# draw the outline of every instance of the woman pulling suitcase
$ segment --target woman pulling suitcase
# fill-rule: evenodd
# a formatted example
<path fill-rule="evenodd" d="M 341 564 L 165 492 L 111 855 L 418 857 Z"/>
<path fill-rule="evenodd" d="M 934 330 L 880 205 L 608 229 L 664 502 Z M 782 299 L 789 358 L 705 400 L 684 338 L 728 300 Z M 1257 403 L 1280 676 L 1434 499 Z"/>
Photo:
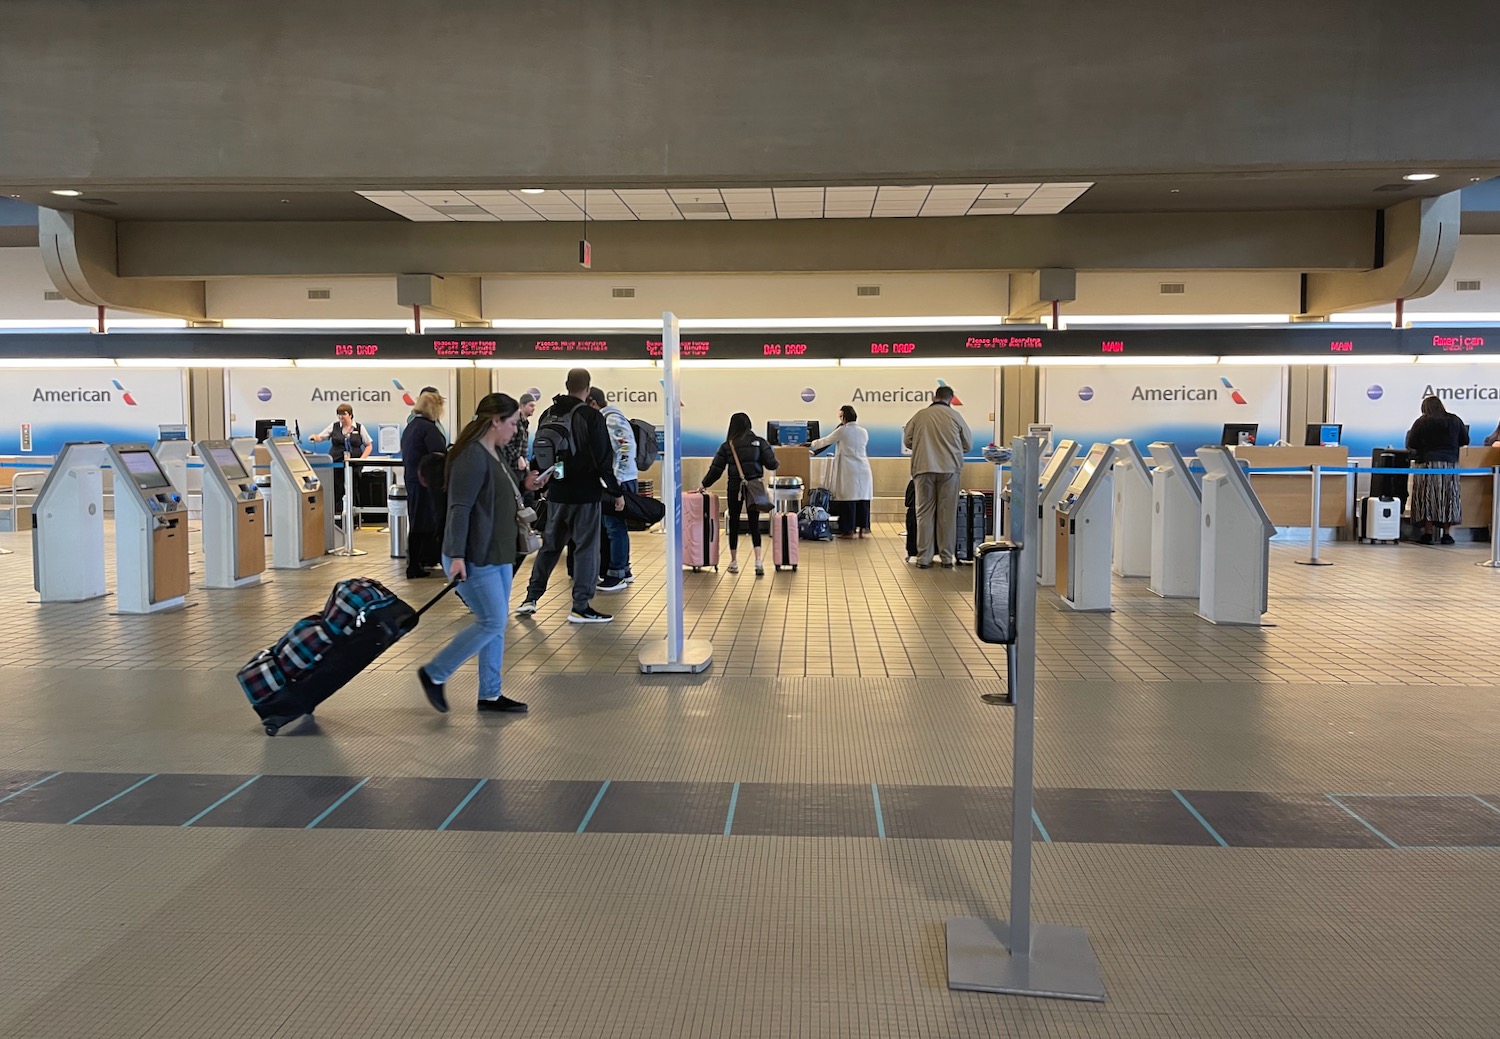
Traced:
<path fill-rule="evenodd" d="M 465 426 L 447 455 L 447 511 L 441 559 L 445 573 L 458 584 L 457 592 L 475 616 L 474 622 L 461 631 L 417 673 L 424 693 L 435 710 L 447 712 L 446 684 L 456 670 L 477 654 L 479 659 L 479 711 L 525 712 L 528 705 L 501 695 L 505 627 L 514 568 L 531 549 L 530 509 L 524 505 L 519 475 L 527 491 L 545 486 L 548 476 L 528 471 L 524 476 L 506 464 L 501 449 L 515 434 L 519 418 L 517 401 L 504 393 L 491 393 L 480 401 L 473 419 Z"/>

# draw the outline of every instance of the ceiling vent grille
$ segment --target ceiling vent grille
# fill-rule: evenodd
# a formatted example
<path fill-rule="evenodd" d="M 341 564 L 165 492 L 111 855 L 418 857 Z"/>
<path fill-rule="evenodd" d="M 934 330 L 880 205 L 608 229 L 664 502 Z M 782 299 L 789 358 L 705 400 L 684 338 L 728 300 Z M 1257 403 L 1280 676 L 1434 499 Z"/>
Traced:
<path fill-rule="evenodd" d="M 331 289 L 307 289 L 307 298 L 310 300 L 327 300 L 331 299 Z"/>
<path fill-rule="evenodd" d="M 1185 294 L 1185 283 L 1159 283 L 1159 293 L 1165 295 L 1180 295 Z"/>
<path fill-rule="evenodd" d="M 1372 190 L 1379 192 L 1399 192 L 1409 190 L 1412 185 L 1404 183 L 1394 183 L 1379 186 Z"/>
<path fill-rule="evenodd" d="M 1476 292 L 1481 290 L 1481 281 L 1477 280 L 1460 280 L 1456 282 L 1456 291 L 1465 292 Z"/>
<path fill-rule="evenodd" d="M 61 292 L 53 290 L 44 291 L 44 300 L 49 301 L 62 301 L 66 298 Z"/>
<path fill-rule="evenodd" d="M 633 298 L 637 295 L 634 287 L 612 287 L 612 297 L 618 299 L 624 299 Z"/>
<path fill-rule="evenodd" d="M 856 296 L 861 297 L 875 297 L 881 295 L 881 287 L 878 285 L 862 285 L 856 287 Z"/>

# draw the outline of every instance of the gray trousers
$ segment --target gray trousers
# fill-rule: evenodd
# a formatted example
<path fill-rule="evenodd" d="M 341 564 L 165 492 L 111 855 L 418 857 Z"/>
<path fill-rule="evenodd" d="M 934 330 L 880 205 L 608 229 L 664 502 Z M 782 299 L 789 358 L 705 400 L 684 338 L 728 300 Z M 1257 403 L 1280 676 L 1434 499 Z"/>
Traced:
<path fill-rule="evenodd" d="M 923 473 L 914 475 L 917 547 L 917 561 L 929 565 L 934 559 L 934 548 L 944 562 L 954 562 L 956 557 L 957 514 L 961 475 L 957 473 Z"/>
<path fill-rule="evenodd" d="M 601 522 L 601 503 L 596 501 L 586 504 L 548 503 L 546 526 L 542 546 L 533 564 L 526 595 L 527 601 L 539 601 L 546 591 L 550 576 L 571 540 L 573 547 L 573 609 L 580 611 L 587 609 L 596 592 L 599 574 Z"/>

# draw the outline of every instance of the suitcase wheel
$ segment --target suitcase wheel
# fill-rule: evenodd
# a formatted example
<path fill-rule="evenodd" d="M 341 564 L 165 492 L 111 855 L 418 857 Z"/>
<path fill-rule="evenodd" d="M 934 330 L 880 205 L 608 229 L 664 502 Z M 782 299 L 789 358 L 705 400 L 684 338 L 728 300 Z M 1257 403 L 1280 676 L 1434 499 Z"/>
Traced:
<path fill-rule="evenodd" d="M 265 732 L 268 737 L 275 737 L 279 731 L 280 726 L 272 723 L 266 723 L 264 727 Z"/>

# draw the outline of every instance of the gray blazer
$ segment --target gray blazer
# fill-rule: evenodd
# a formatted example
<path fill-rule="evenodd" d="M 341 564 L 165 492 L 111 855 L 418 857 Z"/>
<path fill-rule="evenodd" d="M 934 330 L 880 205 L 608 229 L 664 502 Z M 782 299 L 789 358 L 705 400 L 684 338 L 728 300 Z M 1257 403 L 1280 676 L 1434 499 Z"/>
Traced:
<path fill-rule="evenodd" d="M 499 482 L 506 479 L 501 467 L 503 463 L 492 456 L 482 443 L 472 442 L 452 460 L 447 489 L 448 507 L 442 552 L 451 558 L 463 558 L 469 565 L 486 566 L 514 562 L 514 558 L 491 558 L 497 507 L 505 507 L 502 501 L 514 508 L 514 492 Z"/>

